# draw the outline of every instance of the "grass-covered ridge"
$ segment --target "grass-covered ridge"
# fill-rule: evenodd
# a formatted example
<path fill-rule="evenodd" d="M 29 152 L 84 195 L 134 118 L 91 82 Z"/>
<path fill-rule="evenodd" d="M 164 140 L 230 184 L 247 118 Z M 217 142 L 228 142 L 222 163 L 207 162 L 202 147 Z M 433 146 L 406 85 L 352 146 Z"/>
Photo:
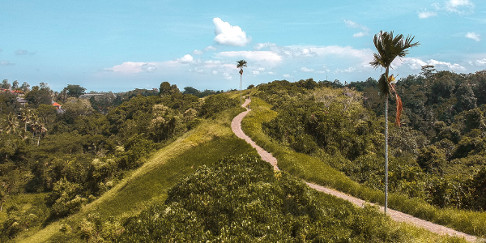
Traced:
<path fill-rule="evenodd" d="M 192 173 L 201 165 L 209 165 L 226 156 L 242 154 L 255 153 L 252 148 L 233 134 L 230 128 L 231 119 L 243 109 L 240 108 L 231 108 L 210 119 L 202 121 L 198 126 L 155 153 L 139 168 L 113 188 L 98 199 L 82 208 L 80 212 L 63 220 L 54 222 L 32 235 L 28 233 L 20 236 L 17 240 L 25 242 L 42 242 L 47 241 L 53 237 L 60 239 L 64 237 L 60 229 L 75 229 L 79 227 L 79 223 L 93 213 L 106 220 L 110 217 L 120 218 L 136 214 L 149 205 L 154 201 L 164 200 L 167 195 L 167 190 L 182 178 Z M 70 230 L 64 231 L 68 234 Z"/>
<path fill-rule="evenodd" d="M 345 201 L 315 191 L 309 188 L 300 180 L 286 173 L 275 172 L 269 164 L 254 156 L 242 155 L 228 157 L 211 166 L 202 166 L 196 172 L 180 181 L 169 190 L 167 200 L 160 200 L 138 215 L 125 219 L 119 224 L 105 224 L 97 229 L 97 234 L 84 235 L 87 241 L 99 241 L 103 240 L 125 242 L 197 242 L 206 241 L 229 242 L 240 242 L 261 241 L 265 242 L 296 241 L 340 242 L 344 241 L 365 242 L 456 242 L 461 240 L 452 238 L 442 237 L 401 224 L 396 223 L 385 217 L 372 207 L 360 209 Z M 96 219 L 92 218 L 86 225 L 95 223 Z M 122 230 L 112 230 L 117 228 Z"/>
<path fill-rule="evenodd" d="M 384 196 L 383 192 L 368 188 L 353 181 L 345 175 L 330 166 L 329 163 L 336 163 L 335 158 L 318 158 L 297 152 L 278 143 L 265 134 L 262 129 L 262 123 L 271 121 L 277 116 L 277 112 L 271 109 L 271 105 L 258 98 L 252 98 L 251 106 L 252 110 L 243 121 L 242 127 L 246 134 L 250 136 L 255 142 L 274 155 L 279 160 L 279 168 L 303 179 L 334 188 L 365 200 L 382 204 L 384 200 Z M 437 223 L 442 224 L 463 232 L 480 236 L 486 236 L 486 213 L 466 210 L 450 209 L 440 209 L 415 198 L 408 198 L 402 195 L 396 194 L 391 194 L 389 204 L 391 208 Z"/>

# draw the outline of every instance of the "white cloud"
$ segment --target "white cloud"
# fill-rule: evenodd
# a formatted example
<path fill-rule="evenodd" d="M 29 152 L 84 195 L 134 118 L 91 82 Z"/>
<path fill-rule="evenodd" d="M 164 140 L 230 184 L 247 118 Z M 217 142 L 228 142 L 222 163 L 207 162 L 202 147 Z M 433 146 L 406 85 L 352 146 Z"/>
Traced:
<path fill-rule="evenodd" d="M 482 59 L 476 60 L 475 62 L 477 66 L 482 66 L 486 65 L 486 58 L 484 58 Z"/>
<path fill-rule="evenodd" d="M 369 67 L 369 63 L 372 59 L 373 52 L 369 49 L 355 49 L 351 47 L 347 46 L 344 47 L 340 46 L 307 46 L 294 46 L 289 48 L 291 55 L 295 57 L 303 56 L 306 57 L 313 57 L 318 56 L 326 58 L 327 57 L 331 57 L 338 58 L 342 60 L 346 60 L 350 62 L 359 62 L 363 66 Z"/>
<path fill-rule="evenodd" d="M 250 41 L 245 32 L 238 26 L 233 26 L 226 22 L 225 22 L 219 18 L 213 18 L 213 22 L 215 26 L 215 32 L 216 36 L 214 39 L 217 43 L 222 45 L 241 46 L 245 46 Z"/>
<path fill-rule="evenodd" d="M 232 80 L 233 79 L 233 75 L 229 74 L 231 73 L 226 72 L 224 74 L 223 72 L 223 77 L 227 80 Z"/>
<path fill-rule="evenodd" d="M 476 33 L 472 32 L 467 32 L 469 33 L 466 33 L 465 37 L 473 40 L 479 42 L 480 40 L 480 35 Z"/>
<path fill-rule="evenodd" d="M 369 34 L 369 28 L 365 26 L 359 24 L 353 21 L 349 20 L 344 20 L 345 25 L 350 28 L 362 30 L 358 32 L 353 34 L 353 37 L 357 38 L 365 36 Z"/>
<path fill-rule="evenodd" d="M 250 61 L 263 63 L 271 65 L 275 65 L 281 62 L 282 61 L 282 57 L 276 53 L 272 51 L 228 51 L 226 52 L 220 52 L 217 56 L 224 57 L 230 57 L 232 58 L 237 57 L 241 57 Z"/>
<path fill-rule="evenodd" d="M 422 11 L 418 13 L 418 17 L 421 19 L 426 19 L 428 18 L 437 16 L 437 13 L 436 12 L 428 11 L 424 10 L 426 11 Z"/>
<path fill-rule="evenodd" d="M 105 69 L 105 70 L 115 72 L 115 73 L 132 74 L 144 72 L 151 72 L 156 70 L 157 68 L 157 63 L 145 62 L 123 62 L 122 64 L 116 65 L 110 68 Z"/>
<path fill-rule="evenodd" d="M 415 70 L 420 70 L 422 66 L 429 65 L 433 65 L 436 69 L 441 70 L 450 70 L 456 72 L 466 71 L 466 68 L 460 64 L 441 61 L 435 60 L 436 59 L 431 59 L 427 61 L 424 61 L 418 58 L 410 58 L 406 57 L 402 59 L 398 59 L 392 63 L 395 69 L 396 68 L 402 66 L 403 64 L 407 65 L 410 69 Z"/>
<path fill-rule="evenodd" d="M 260 43 L 256 44 L 255 49 L 257 50 L 261 50 L 265 48 L 274 47 L 277 45 L 273 43 L 270 43 L 266 42 L 268 43 Z"/>
<path fill-rule="evenodd" d="M 186 64 L 194 62 L 194 58 L 189 54 L 184 55 L 182 58 L 177 59 L 176 62 L 184 64 Z"/>
<path fill-rule="evenodd" d="M 314 72 L 314 69 L 309 68 L 305 67 L 301 67 L 300 71 L 301 70 L 303 72 Z"/>
<path fill-rule="evenodd" d="M 283 74 L 283 77 L 285 78 L 289 78 L 292 76 L 289 74 Z"/>
<path fill-rule="evenodd" d="M 456 71 L 465 71 L 466 69 L 466 68 L 459 64 L 455 63 L 453 64 L 449 62 L 438 61 L 433 59 L 430 59 L 428 62 L 429 65 L 433 65 L 440 68 L 444 66 L 451 70 Z"/>
<path fill-rule="evenodd" d="M 182 57 L 172 61 L 160 62 L 134 62 L 128 61 L 118 65 L 116 65 L 110 68 L 106 68 L 105 71 L 110 71 L 115 73 L 128 74 L 147 73 L 155 71 L 162 68 L 173 67 L 178 65 L 182 65 L 191 64 L 195 63 L 194 58 L 189 54 L 187 54 Z M 197 71 L 196 68 L 190 71 Z"/>
<path fill-rule="evenodd" d="M 353 37 L 357 38 L 362 37 L 368 34 L 368 33 L 363 32 L 360 32 L 353 34 Z"/>
<path fill-rule="evenodd" d="M 448 0 L 445 5 L 445 8 L 447 11 L 461 14 L 472 11 L 474 7 L 474 4 L 469 0 Z"/>
<path fill-rule="evenodd" d="M 356 71 L 356 68 L 354 67 L 349 67 L 345 69 L 338 69 L 334 72 L 339 73 L 352 73 Z"/>
<path fill-rule="evenodd" d="M 203 51 L 197 49 L 193 51 L 193 54 L 196 55 L 202 55 L 203 53 Z"/>
<path fill-rule="evenodd" d="M 215 51 L 217 48 L 213 46 L 209 45 L 211 46 L 207 46 L 204 50 L 205 51 Z"/>

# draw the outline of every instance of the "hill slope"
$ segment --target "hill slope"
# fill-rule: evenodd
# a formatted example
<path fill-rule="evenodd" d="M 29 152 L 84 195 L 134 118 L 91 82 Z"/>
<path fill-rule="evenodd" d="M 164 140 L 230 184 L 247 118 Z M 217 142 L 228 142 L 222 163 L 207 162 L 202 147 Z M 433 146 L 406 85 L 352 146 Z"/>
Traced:
<path fill-rule="evenodd" d="M 22 242 L 43 242 L 60 233 L 60 229 L 69 225 L 74 228 L 84 218 L 91 214 L 95 213 L 102 217 L 119 217 L 133 215 L 137 213 L 155 200 L 162 200 L 166 198 L 168 189 L 174 185 L 179 180 L 192 173 L 201 165 L 209 165 L 226 156 L 242 154 L 251 154 L 255 151 L 248 145 L 239 139 L 232 133 L 229 125 L 233 116 L 242 110 L 238 108 L 224 112 L 214 119 L 204 121 L 196 128 L 187 133 L 169 145 L 153 154 L 144 165 L 135 171 L 116 186 L 97 200 L 85 206 L 80 212 L 65 219 L 52 223 L 31 236 L 23 235 L 16 239 Z"/>

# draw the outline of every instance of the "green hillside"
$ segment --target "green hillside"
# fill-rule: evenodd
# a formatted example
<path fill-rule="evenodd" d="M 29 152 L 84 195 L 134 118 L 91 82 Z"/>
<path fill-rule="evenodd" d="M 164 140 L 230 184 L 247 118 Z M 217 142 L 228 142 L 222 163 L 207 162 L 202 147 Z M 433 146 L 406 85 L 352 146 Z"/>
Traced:
<path fill-rule="evenodd" d="M 9 190 L 2 191 L 2 208 L 0 214 L 1 240 L 25 242 L 182 241 L 198 239 L 202 241 L 312 241 L 329 241 L 458 242 L 463 240 L 441 236 L 404 224 L 395 223 L 372 207 L 361 209 L 341 200 L 312 191 L 302 183 L 301 179 L 332 187 L 371 202 L 383 203 L 382 130 L 384 119 L 379 112 L 381 108 L 370 95 L 376 87 L 374 80 L 343 86 L 337 83 L 302 80 L 295 83 L 280 81 L 259 85 L 245 91 L 214 94 L 202 98 L 179 92 L 177 88 L 167 83 L 164 92 L 133 95 L 120 103 L 95 100 L 66 99 L 67 111 L 60 115 L 44 104 L 30 107 L 32 114 L 17 106 L 2 106 L 2 129 L 9 132 L 2 133 L 2 180 Z M 447 100 L 442 98 L 425 102 L 412 113 L 404 112 L 405 125 L 401 128 L 391 126 L 391 186 L 390 207 L 476 236 L 486 236 L 483 187 L 484 175 L 484 115 L 486 110 L 482 99 L 470 107 L 459 102 L 462 79 L 456 79 L 458 94 L 452 92 Z M 281 173 L 274 172 L 270 166 L 257 159 L 255 150 L 234 135 L 230 129 L 231 120 L 244 109 L 239 107 L 240 95 L 252 97 L 251 112 L 243 121 L 243 130 L 258 144 L 273 154 L 278 160 Z M 438 112 L 431 115 L 419 112 L 429 109 L 440 111 L 446 103 L 460 104 L 448 115 Z M 432 130 L 411 115 L 422 115 L 436 125 Z M 30 117 L 49 130 L 36 134 L 37 127 L 22 117 Z M 403 95 L 404 104 L 416 107 L 416 98 Z M 419 83 L 410 78 L 403 82 L 413 89 Z M 482 75 L 464 78 L 483 84 Z M 444 74 L 440 73 L 426 82 L 439 82 Z M 95 105 L 107 108 L 105 113 L 92 110 Z M 7 115 L 19 111 L 18 118 Z M 0 97 L 7 101 L 12 97 Z M 468 175 L 460 174 L 467 169 Z"/>

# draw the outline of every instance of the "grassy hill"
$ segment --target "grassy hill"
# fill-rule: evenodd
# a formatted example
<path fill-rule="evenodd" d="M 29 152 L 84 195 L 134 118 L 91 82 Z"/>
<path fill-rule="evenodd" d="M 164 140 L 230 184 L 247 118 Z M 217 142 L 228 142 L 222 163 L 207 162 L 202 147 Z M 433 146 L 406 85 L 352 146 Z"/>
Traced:
<path fill-rule="evenodd" d="M 231 119 L 243 109 L 235 108 L 224 112 L 213 119 L 203 121 L 198 127 L 183 135 L 172 143 L 153 154 L 144 165 L 135 171 L 116 186 L 98 199 L 82 208 L 80 212 L 65 219 L 52 223 L 35 233 L 27 232 L 16 239 L 21 242 L 41 242 L 46 241 L 60 233 L 60 229 L 79 227 L 79 222 L 90 214 L 96 213 L 101 217 L 124 217 L 133 215 L 139 212 L 154 201 L 164 200 L 167 196 L 168 189 L 175 185 L 178 181 L 194 172 L 200 165 L 210 165 L 227 156 L 242 154 L 256 154 L 252 148 L 243 141 L 239 139 L 231 132 L 230 125 Z"/>
<path fill-rule="evenodd" d="M 225 183 L 233 178 L 232 173 L 225 173 L 218 161 L 229 156 L 247 155 L 251 156 L 257 154 L 252 148 L 233 134 L 230 128 L 231 119 L 244 109 L 242 108 L 232 108 L 222 112 L 215 117 L 204 120 L 194 128 L 150 156 L 142 166 L 133 171 L 114 187 L 92 203 L 83 206 L 80 212 L 63 219 L 50 223 L 42 228 L 36 228 L 22 233 L 15 240 L 20 242 L 75 241 L 83 242 L 115 239 L 122 234 L 123 230 L 130 229 L 126 219 L 140 217 L 141 221 L 153 208 L 166 209 L 171 188 L 180 187 L 191 177 L 192 179 L 202 165 L 221 174 L 221 181 Z M 321 227 L 332 227 L 343 236 L 361 242 L 378 233 L 384 239 L 395 239 L 402 242 L 457 242 L 462 240 L 435 235 L 429 232 L 403 224 L 399 224 L 380 216 L 375 208 L 358 209 L 343 201 L 307 190 L 304 186 L 299 184 L 293 190 L 305 190 L 313 195 L 298 203 L 306 207 L 310 201 L 316 200 L 312 207 L 333 217 L 333 222 L 327 222 Z M 276 116 L 276 112 L 271 110 L 269 105 L 261 100 L 254 98 L 252 104 L 253 111 L 243 124 L 244 130 L 260 145 L 274 154 L 279 160 L 279 167 L 285 171 L 285 177 L 292 181 L 297 181 L 293 176 L 335 187 L 372 201 L 380 201 L 383 196 L 380 192 L 365 188 L 351 180 L 342 173 L 331 168 L 328 164 L 307 155 L 296 153 L 289 149 L 274 142 L 261 131 L 261 122 L 270 120 Z M 264 201 L 265 193 L 253 193 L 251 200 L 245 202 L 250 204 L 256 201 Z M 262 181 L 241 185 L 243 191 L 271 180 L 267 178 Z M 316 229 L 308 231 L 306 227 L 301 228 L 301 235 L 311 238 L 310 233 L 323 232 Z M 312 221 L 302 215 L 304 220 L 294 219 L 294 224 L 304 226 Z M 257 170 L 266 175 L 273 175 L 270 167 L 264 167 Z M 237 174 L 257 173 L 240 167 Z M 259 228 L 270 222 L 264 220 L 256 222 Z M 274 188 L 280 187 L 278 180 L 271 182 Z M 202 177 L 196 182 L 203 183 L 208 178 Z M 231 93 L 232 98 L 237 98 L 239 93 Z M 250 234 L 247 239 L 259 239 Z M 211 186 L 207 193 L 213 193 Z"/>

